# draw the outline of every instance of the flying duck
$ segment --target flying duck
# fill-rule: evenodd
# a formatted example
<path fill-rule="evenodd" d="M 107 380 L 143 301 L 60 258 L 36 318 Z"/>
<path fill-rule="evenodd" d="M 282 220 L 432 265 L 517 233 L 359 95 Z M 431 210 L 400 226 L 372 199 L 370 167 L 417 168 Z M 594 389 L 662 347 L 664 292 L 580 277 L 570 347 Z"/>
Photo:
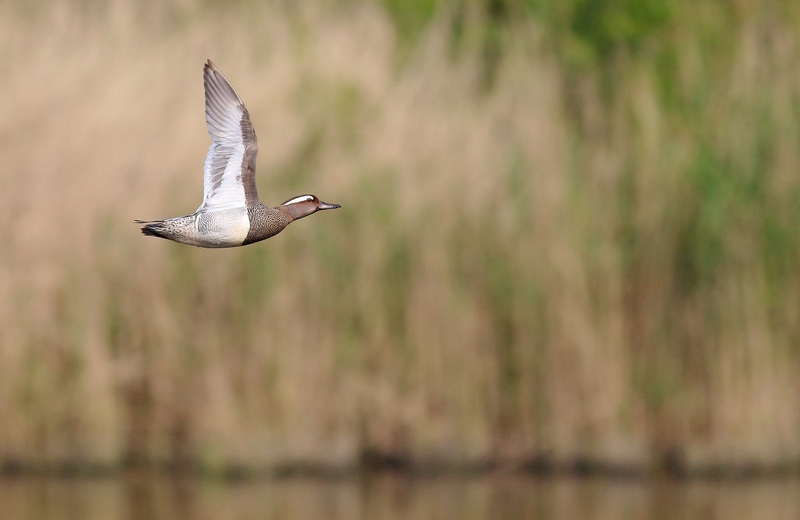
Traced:
<path fill-rule="evenodd" d="M 256 135 L 247 109 L 229 82 L 218 68 L 209 59 L 204 67 L 205 109 L 208 132 L 212 141 L 204 166 L 204 201 L 193 215 L 152 221 L 135 221 L 145 225 L 141 228 L 143 235 L 159 237 L 199 247 L 218 248 L 243 246 L 269 238 L 280 232 L 291 222 L 321 210 L 336 209 L 341 205 L 322 202 L 315 195 L 307 194 L 294 197 L 275 207 L 268 207 L 258 199 L 255 177 L 255 166 L 258 149 Z"/>

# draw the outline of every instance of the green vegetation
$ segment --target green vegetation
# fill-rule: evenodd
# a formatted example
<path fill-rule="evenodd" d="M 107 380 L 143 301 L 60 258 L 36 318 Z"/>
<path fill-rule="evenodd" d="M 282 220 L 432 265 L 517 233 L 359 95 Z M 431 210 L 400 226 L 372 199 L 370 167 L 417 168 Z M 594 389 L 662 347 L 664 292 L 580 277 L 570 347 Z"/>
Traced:
<path fill-rule="evenodd" d="M 1 86 L 0 154 L 4 159 L 0 203 L 0 370 L 0 467 L 112 467 L 122 463 L 193 465 L 220 473 L 351 467 L 364 457 L 427 465 L 478 466 L 489 462 L 650 470 L 787 469 L 800 462 L 800 174 L 800 24 L 800 11 L 782 4 L 728 5 L 716 1 L 452 1 L 211 5 L 189 2 L 141 11 L 133 2 L 87 7 L 67 2 L 48 10 L 0 5 L 0 57 L 12 73 Z M 298 223 L 268 242 L 233 250 L 202 250 L 142 237 L 131 221 L 190 213 L 201 200 L 201 166 L 208 143 L 203 127 L 201 65 L 206 58 L 216 61 L 246 101 L 260 139 L 258 190 L 267 204 L 309 191 L 344 208 Z"/>

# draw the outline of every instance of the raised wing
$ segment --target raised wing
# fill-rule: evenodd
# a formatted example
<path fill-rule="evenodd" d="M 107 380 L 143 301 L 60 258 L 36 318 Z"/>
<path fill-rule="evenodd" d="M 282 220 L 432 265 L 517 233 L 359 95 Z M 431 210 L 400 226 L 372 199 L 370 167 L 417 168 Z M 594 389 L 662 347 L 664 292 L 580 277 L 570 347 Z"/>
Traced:
<path fill-rule="evenodd" d="M 247 109 L 226 78 L 209 59 L 204 68 L 204 77 L 206 116 L 208 131 L 212 142 L 205 162 L 204 173 L 204 201 L 198 210 L 220 210 L 254 205 L 259 202 L 255 180 L 255 166 L 257 151 L 257 140 Z"/>

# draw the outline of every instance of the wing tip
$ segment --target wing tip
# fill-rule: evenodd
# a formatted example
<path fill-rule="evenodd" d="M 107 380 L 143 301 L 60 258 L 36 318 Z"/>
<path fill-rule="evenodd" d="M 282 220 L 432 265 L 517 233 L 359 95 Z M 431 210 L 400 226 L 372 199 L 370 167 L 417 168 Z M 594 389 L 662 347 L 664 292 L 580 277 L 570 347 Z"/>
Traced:
<path fill-rule="evenodd" d="M 218 96 L 227 97 L 244 107 L 242 100 L 229 81 L 218 67 L 208 58 L 204 66 L 204 82 L 207 96 L 210 90 Z"/>

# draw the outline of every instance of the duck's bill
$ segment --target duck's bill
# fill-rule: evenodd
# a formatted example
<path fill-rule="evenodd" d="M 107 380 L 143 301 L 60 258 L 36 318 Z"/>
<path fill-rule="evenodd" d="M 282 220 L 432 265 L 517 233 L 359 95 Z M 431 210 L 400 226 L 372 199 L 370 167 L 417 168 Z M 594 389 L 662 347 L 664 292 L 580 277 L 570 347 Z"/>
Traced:
<path fill-rule="evenodd" d="M 320 201 L 317 209 L 319 210 L 336 209 L 342 207 L 338 204 L 333 204 Z"/>

